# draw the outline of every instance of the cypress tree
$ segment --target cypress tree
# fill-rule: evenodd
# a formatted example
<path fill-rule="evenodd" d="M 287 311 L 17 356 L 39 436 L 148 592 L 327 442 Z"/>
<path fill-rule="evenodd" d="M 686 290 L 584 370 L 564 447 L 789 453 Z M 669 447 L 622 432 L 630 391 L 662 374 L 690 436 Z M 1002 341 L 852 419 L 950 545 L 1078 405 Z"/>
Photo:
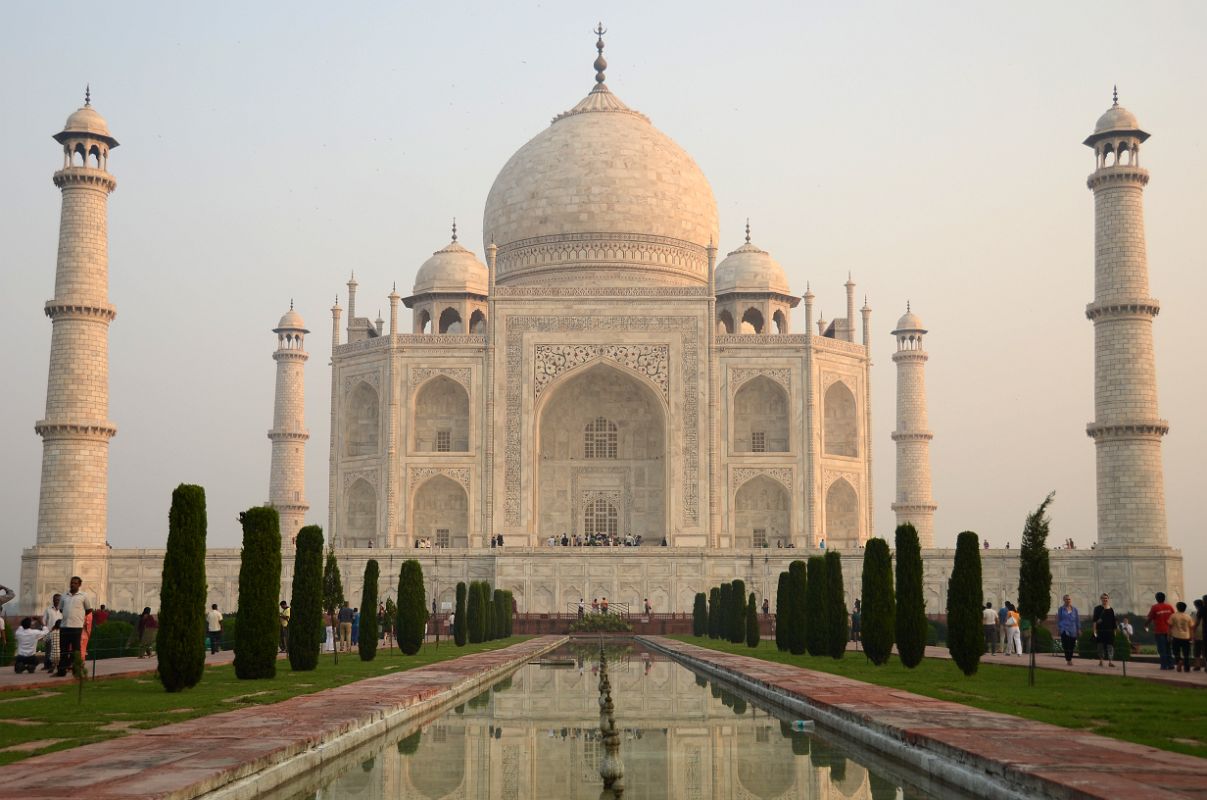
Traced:
<path fill-rule="evenodd" d="M 807 575 L 805 620 L 805 643 L 808 654 L 812 656 L 820 656 L 828 653 L 828 623 L 829 619 L 828 604 L 828 587 L 827 572 L 828 564 L 826 558 L 820 555 L 809 557 L 807 561 Z"/>
<path fill-rule="evenodd" d="M 694 598 L 693 613 L 693 635 L 697 637 L 702 637 L 707 635 L 707 601 L 705 593 L 697 593 Z"/>
<path fill-rule="evenodd" d="M 397 595 L 398 614 L 396 626 L 396 635 L 401 652 L 406 655 L 413 655 L 419 652 L 423 642 L 428 614 L 426 607 L 422 568 L 418 560 L 410 559 L 403 563 L 400 572 Z"/>
<path fill-rule="evenodd" d="M 252 507 L 240 515 L 243 537 L 239 583 L 239 605 L 237 614 L 234 668 L 238 679 L 275 678 L 280 635 L 278 596 L 281 580 L 281 544 L 278 512 L 272 507 Z"/>
<path fill-rule="evenodd" d="M 156 644 L 160 681 L 167 692 L 173 693 L 197 685 L 204 671 L 206 626 L 205 622 L 207 585 L 205 571 L 207 521 L 204 489 L 200 486 L 181 484 L 173 491 L 169 517 L 169 532 L 162 573 L 158 638 Z"/>
<path fill-rule="evenodd" d="M 782 652 L 789 650 L 789 637 L 788 633 L 791 625 L 790 618 L 791 601 L 790 596 L 790 574 L 786 571 L 779 573 L 776 600 L 775 625 L 775 638 L 777 649 Z"/>
<path fill-rule="evenodd" d="M 504 626 L 505 636 L 510 638 L 513 634 L 514 616 L 514 610 L 515 606 L 514 595 L 511 590 L 504 591 Z"/>
<path fill-rule="evenodd" d="M 799 560 L 795 560 L 789 564 L 791 611 L 791 624 L 788 641 L 790 652 L 794 655 L 801 655 L 805 653 L 807 648 L 806 638 L 807 626 L 806 614 L 808 585 L 806 562 Z"/>
<path fill-rule="evenodd" d="M 296 540 L 295 562 L 291 593 L 291 613 L 288 652 L 291 669 L 295 671 L 307 671 L 315 669 L 317 665 L 324 631 L 323 618 L 323 535 L 321 527 L 311 525 L 299 530 Z"/>
<path fill-rule="evenodd" d="M 506 637 L 506 620 L 503 609 L 504 605 L 504 591 L 500 589 L 495 589 L 493 593 L 493 599 L 492 610 L 495 621 L 495 639 L 501 639 Z"/>
<path fill-rule="evenodd" d="M 366 565 L 360 606 L 361 612 L 358 636 L 358 652 L 362 661 L 372 661 L 376 655 L 378 643 L 377 618 L 379 565 L 376 560 L 370 559 Z"/>
<path fill-rule="evenodd" d="M 976 673 L 984 647 L 984 635 L 982 626 L 983 598 L 981 558 L 978 535 L 966 530 L 958 535 L 953 569 L 949 579 L 947 601 L 948 648 L 953 659 L 965 675 L 971 676 Z"/>
<path fill-rule="evenodd" d="M 721 583 L 718 613 L 718 638 L 724 641 L 731 641 L 731 627 L 733 604 L 732 582 Z"/>
<path fill-rule="evenodd" d="M 481 609 L 480 596 L 481 582 L 475 580 L 469 584 L 468 590 L 466 623 L 469 643 L 476 643 L 484 642 L 485 628 L 485 622 L 481 618 Z"/>
<path fill-rule="evenodd" d="M 923 658 L 928 628 L 923 590 L 923 568 L 917 531 L 912 524 L 906 523 L 896 528 L 896 605 L 895 638 L 899 656 L 903 665 L 911 669 L 919 664 Z"/>
<path fill-rule="evenodd" d="M 708 616 L 708 628 L 707 632 L 710 639 L 715 639 L 719 638 L 720 624 L 720 587 L 712 587 L 709 593 Z"/>
<path fill-rule="evenodd" d="M 331 545 L 327 554 L 323 575 L 322 595 L 323 599 L 323 607 L 327 614 L 332 614 L 344 604 L 345 600 L 340 569 L 335 555 L 333 545 Z"/>
<path fill-rule="evenodd" d="M 1045 619 L 1050 611 L 1052 578 L 1046 541 L 1049 531 L 1050 520 L 1045 513 L 1054 498 L 1054 493 L 1050 493 L 1034 512 L 1027 517 L 1020 548 L 1019 591 L 1018 611 L 1021 618 L 1029 620 L 1033 634 L 1039 623 Z M 1030 647 L 1029 684 L 1035 685 L 1035 646 Z"/>
<path fill-rule="evenodd" d="M 731 591 L 731 604 L 729 619 L 729 642 L 737 644 L 742 643 L 746 637 L 746 588 L 743 580 L 737 579 L 732 582 Z"/>
<path fill-rule="evenodd" d="M 883 665 L 891 654 L 895 633 L 896 600 L 894 595 L 892 561 L 888 543 L 882 538 L 872 538 L 866 543 L 862 576 L 862 600 L 861 641 L 867 657 L 876 665 Z"/>
<path fill-rule="evenodd" d="M 494 611 L 493 602 L 493 590 L 489 582 L 484 582 L 481 590 L 482 594 L 482 607 L 481 611 L 485 629 L 483 641 L 491 641 L 497 638 L 496 626 L 497 622 L 497 617 Z"/>
<path fill-rule="evenodd" d="M 453 630 L 454 639 L 456 646 L 465 646 L 467 639 L 467 628 L 466 609 L 467 587 L 464 582 L 458 582 L 456 589 L 456 600 Z"/>
<path fill-rule="evenodd" d="M 832 658 L 839 659 L 844 657 L 849 636 L 849 619 L 846 608 L 841 556 L 837 551 L 828 550 L 824 557 L 826 564 L 826 621 L 827 651 Z"/>
<path fill-rule="evenodd" d="M 745 611 L 745 640 L 747 645 L 752 648 L 757 648 L 760 640 L 760 633 L 756 600 L 754 593 L 750 593 Z"/>

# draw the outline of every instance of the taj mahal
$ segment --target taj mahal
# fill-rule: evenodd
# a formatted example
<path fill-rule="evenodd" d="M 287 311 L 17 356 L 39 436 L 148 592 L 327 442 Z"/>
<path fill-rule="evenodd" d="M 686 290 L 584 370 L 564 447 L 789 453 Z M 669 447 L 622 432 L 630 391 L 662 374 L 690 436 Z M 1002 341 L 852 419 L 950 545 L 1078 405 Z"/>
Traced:
<path fill-rule="evenodd" d="M 758 227 L 723 231 L 710 183 L 689 154 L 609 89 L 600 36 L 591 91 L 518 149 L 502 167 L 485 201 L 481 253 L 458 239 L 457 229 L 419 266 L 408 292 L 386 286 L 361 289 L 353 274 L 331 309 L 330 392 L 329 504 L 325 521 L 312 515 L 304 490 L 304 448 L 309 447 L 303 377 L 313 339 L 300 311 L 290 307 L 274 327 L 276 387 L 268 500 L 280 512 L 284 547 L 282 597 L 288 597 L 293 539 L 301 525 L 324 521 L 353 597 L 368 558 L 377 559 L 388 576 L 407 558 L 420 558 L 432 597 L 451 603 L 456 582 L 483 579 L 514 593 L 520 612 L 558 612 L 598 595 L 635 605 L 648 598 L 656 611 L 688 611 L 695 593 L 739 576 L 761 598 L 774 594 L 776 577 L 792 560 L 832 549 L 843 554 L 848 597 L 859 596 L 863 542 L 893 531 L 873 531 L 875 503 L 890 503 L 898 520 L 917 527 L 924 549 L 928 611 L 942 613 L 954 550 L 936 547 L 927 407 L 924 296 L 880 330 L 850 274 L 823 275 L 794 288 L 772 254 L 758 247 Z M 36 543 L 22 554 L 20 604 L 31 612 L 77 573 L 98 601 L 123 610 L 157 605 L 163 550 L 108 548 L 106 525 L 108 449 L 118 427 L 108 419 L 108 330 L 117 313 L 108 300 L 107 203 L 117 184 L 108 163 L 117 141 L 88 98 L 55 137 L 61 148 L 62 213 L 54 298 L 45 305 L 52 337 L 45 417 L 34 426 L 44 445 Z M 1053 585 L 1086 607 L 1105 589 L 1122 609 L 1140 608 L 1156 590 L 1183 596 L 1182 555 L 1167 544 L 1161 450 L 1168 425 L 1158 414 L 1152 326 L 1160 306 L 1149 294 L 1142 200 L 1149 177 L 1138 156 L 1149 135 L 1116 100 L 1084 141 L 1094 152 L 1095 295 L 1084 311 L 1095 329 L 1095 418 L 1086 429 L 1097 452 L 1097 544 L 1093 550 L 1052 550 Z M 211 602 L 236 607 L 239 549 L 210 549 L 206 566 Z M 1018 551 L 983 550 L 985 598 L 999 601 L 1017 594 Z M 898 388 L 892 441 L 873 442 L 869 382 L 891 378 Z M 896 461 L 896 487 L 873 487 L 872 462 L 891 443 Z M 873 371 L 870 342 L 888 334 L 897 342 L 892 364 Z M 372 319 L 357 310 L 365 295 L 388 300 L 389 319 Z M 822 319 L 814 290 L 845 304 L 845 316 Z"/>

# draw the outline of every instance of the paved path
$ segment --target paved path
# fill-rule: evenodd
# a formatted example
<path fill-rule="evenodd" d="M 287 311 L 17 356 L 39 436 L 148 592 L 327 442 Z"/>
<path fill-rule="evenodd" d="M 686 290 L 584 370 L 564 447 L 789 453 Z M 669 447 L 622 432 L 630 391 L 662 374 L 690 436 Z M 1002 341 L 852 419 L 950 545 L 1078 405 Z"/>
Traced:
<path fill-rule="evenodd" d="M 122 658 L 98 659 L 95 663 L 96 675 L 98 679 L 121 677 L 131 677 L 155 672 L 157 668 L 156 658 L 144 659 L 133 657 Z M 58 686 L 71 681 L 71 677 L 57 678 L 41 669 L 33 674 L 25 672 L 18 674 L 10 667 L 0 668 L 0 692 L 49 686 Z M 232 663 L 235 652 L 229 650 L 206 655 L 206 666 Z M 93 673 L 93 661 L 88 661 L 89 678 Z"/>
<path fill-rule="evenodd" d="M 803 701 L 823 721 L 853 726 L 866 735 L 878 735 L 906 748 L 905 753 L 936 755 L 948 763 L 957 762 L 982 780 L 1006 782 L 1021 794 L 1028 796 L 1152 800 L 1156 798 L 1207 798 L 1207 760 L 931 698 L 834 675 L 738 655 L 732 655 L 661 637 L 642 637 L 657 647 L 711 665 L 727 675 L 743 678 L 772 695 Z"/>
<path fill-rule="evenodd" d="M 91 800 L 160 800 L 164 798 L 192 798 L 255 774 L 285 781 L 405 721 L 412 714 L 453 693 L 492 683 L 496 676 L 566 641 L 564 636 L 546 636 L 527 640 L 500 650 L 476 653 L 448 661 L 380 676 L 265 706 L 255 706 L 163 726 L 71 750 L 69 755 L 52 752 L 0 768 L 0 800 L 82 797 Z M 245 797 L 257 797 L 272 785 L 251 787 Z"/>

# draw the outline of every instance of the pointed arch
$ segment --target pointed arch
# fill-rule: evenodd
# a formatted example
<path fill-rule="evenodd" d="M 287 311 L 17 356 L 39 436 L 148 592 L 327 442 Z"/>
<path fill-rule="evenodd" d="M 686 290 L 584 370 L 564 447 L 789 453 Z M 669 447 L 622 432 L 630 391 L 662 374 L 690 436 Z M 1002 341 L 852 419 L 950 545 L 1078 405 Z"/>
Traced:
<path fill-rule="evenodd" d="M 824 536 L 828 549 L 857 549 L 859 542 L 859 506 L 858 495 L 854 487 L 844 478 L 838 478 L 826 491 Z"/>
<path fill-rule="evenodd" d="M 825 391 L 823 402 L 823 419 L 824 454 L 851 457 L 858 457 L 858 429 L 857 406 L 854 394 L 844 382 L 838 380 Z"/>
<path fill-rule="evenodd" d="M 344 455 L 349 457 L 373 455 L 378 454 L 380 447 L 380 403 L 377 391 L 365 381 L 359 381 L 348 394 L 344 414 Z"/>
<path fill-rule="evenodd" d="M 415 490 L 413 505 L 412 534 L 415 539 L 428 539 L 433 546 L 468 547 L 468 531 L 469 505 L 467 492 L 462 484 L 444 475 L 434 475 L 419 485 Z"/>
<path fill-rule="evenodd" d="M 484 312 L 480 309 L 476 309 L 471 313 L 469 324 L 469 333 L 480 335 L 486 333 L 486 318 Z"/>
<path fill-rule="evenodd" d="M 764 332 L 765 322 L 762 312 L 755 308 L 750 306 L 742 315 L 740 332 L 744 334 L 760 334 Z"/>
<path fill-rule="evenodd" d="M 468 392 L 463 385 L 444 375 L 438 375 L 422 383 L 416 391 L 413 402 L 414 424 L 414 449 L 420 452 L 467 452 L 469 448 L 470 425 Z"/>
<path fill-rule="evenodd" d="M 718 334 L 734 334 L 734 320 L 732 315 L 728 309 L 722 309 L 718 315 Z"/>
<path fill-rule="evenodd" d="M 451 307 L 447 307 L 441 313 L 439 318 L 438 333 L 443 334 L 457 334 L 462 333 L 462 319 L 459 311 L 455 308 Z"/>
<path fill-rule="evenodd" d="M 363 479 L 357 479 L 346 490 L 344 500 L 344 527 L 341 539 L 344 546 L 351 547 L 368 547 L 370 542 L 385 544 L 377 535 L 378 509 L 377 492 L 369 482 Z"/>
<path fill-rule="evenodd" d="M 735 547 L 774 547 L 778 544 L 786 545 L 791 542 L 790 520 L 791 516 L 791 497 L 784 485 L 765 475 L 758 475 L 745 482 L 737 490 L 734 501 L 734 525 Z"/>
<path fill-rule="evenodd" d="M 789 400 L 787 391 L 779 384 L 767 377 L 760 375 L 742 384 L 733 397 L 733 452 L 787 452 L 789 448 Z"/>
<path fill-rule="evenodd" d="M 773 321 L 776 334 L 787 334 L 789 331 L 787 318 L 784 311 L 781 309 L 777 309 L 773 316 Z"/>

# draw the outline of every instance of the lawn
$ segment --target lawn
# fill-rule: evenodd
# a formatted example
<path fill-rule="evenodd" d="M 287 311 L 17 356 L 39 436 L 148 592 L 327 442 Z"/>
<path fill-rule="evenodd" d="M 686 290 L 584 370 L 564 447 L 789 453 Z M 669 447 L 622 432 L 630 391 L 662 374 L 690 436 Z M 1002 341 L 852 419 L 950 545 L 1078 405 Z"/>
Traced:
<path fill-rule="evenodd" d="M 400 670 L 411 669 L 471 654 L 504 648 L 531 637 L 518 636 L 459 648 L 448 640 L 438 647 L 426 643 L 416 656 L 402 656 L 397 649 L 379 650 L 375 660 L 363 663 L 356 654 L 340 654 L 337 667 L 330 654 L 323 654 L 316 671 L 292 672 L 286 659 L 278 662 L 276 679 L 238 681 L 230 664 L 207 668 L 198 686 L 173 695 L 164 691 L 156 676 L 89 681 L 85 683 L 82 704 L 78 702 L 78 684 L 66 678 L 60 687 L 22 691 L 0 692 L 0 765 L 19 761 L 28 757 L 121 736 L 130 732 L 254 705 L 264 705 Z"/>
<path fill-rule="evenodd" d="M 756 650 L 727 642 L 681 635 L 667 637 L 708 648 L 833 674 L 996 712 L 1004 713 L 1199 757 L 1207 757 L 1207 688 L 1182 688 L 1135 679 L 1038 669 L 1034 688 L 1027 685 L 1027 670 L 1012 666 L 982 664 L 975 676 L 965 677 L 950 659 L 926 659 L 914 670 L 905 669 L 895 657 L 881 667 L 873 666 L 862 653 L 848 652 L 844 658 L 796 656 L 778 651 L 773 641 L 762 640 Z"/>

